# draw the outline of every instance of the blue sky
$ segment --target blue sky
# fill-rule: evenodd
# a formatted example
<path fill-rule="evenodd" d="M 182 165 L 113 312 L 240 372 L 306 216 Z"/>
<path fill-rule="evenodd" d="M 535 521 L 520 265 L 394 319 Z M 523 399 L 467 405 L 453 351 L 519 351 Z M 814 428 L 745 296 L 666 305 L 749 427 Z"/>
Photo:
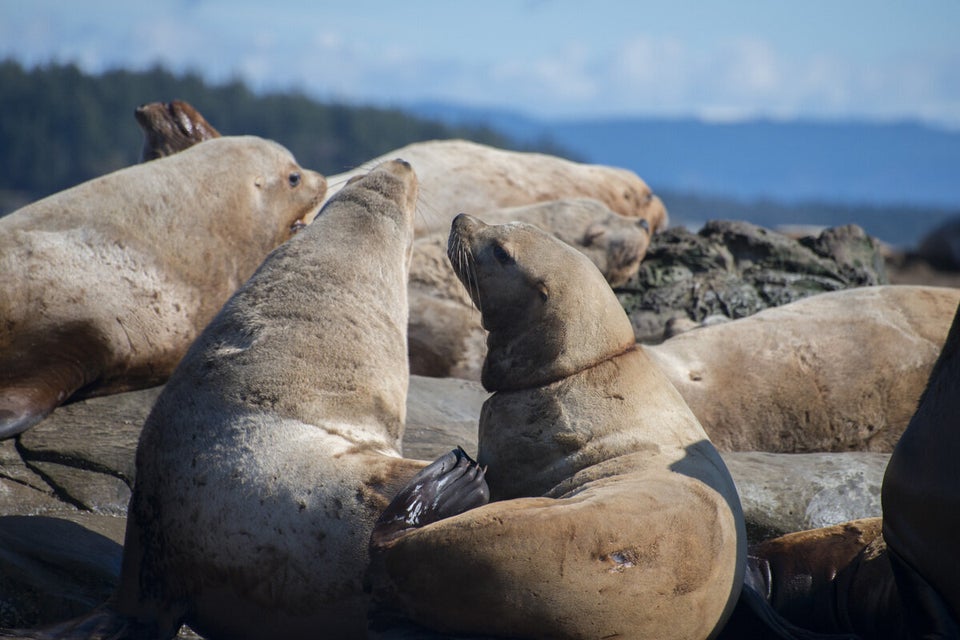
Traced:
<path fill-rule="evenodd" d="M 0 57 L 12 57 L 28 64 L 74 61 L 89 72 L 118 67 L 141 69 L 160 63 L 174 71 L 194 71 L 215 82 L 240 77 L 257 90 L 299 89 L 317 97 L 392 106 L 437 99 L 471 106 L 505 108 L 544 118 L 627 116 L 691 116 L 722 121 L 747 117 L 913 119 L 960 130 L 960 0 L 889 1 L 885 0 L 808 0 L 802 3 L 773 0 L 730 0 L 726 2 L 599 0 L 430 1 L 190 0 L 114 1 L 0 0 Z"/>

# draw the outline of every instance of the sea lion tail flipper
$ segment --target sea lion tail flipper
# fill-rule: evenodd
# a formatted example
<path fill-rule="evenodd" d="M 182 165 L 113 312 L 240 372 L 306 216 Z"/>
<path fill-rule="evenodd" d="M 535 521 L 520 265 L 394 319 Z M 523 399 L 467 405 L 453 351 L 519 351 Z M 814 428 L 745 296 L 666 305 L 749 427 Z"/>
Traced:
<path fill-rule="evenodd" d="M 454 516 L 489 502 L 489 491 L 484 477 L 485 471 L 459 446 L 422 469 L 407 485 L 400 490 L 378 519 L 371 536 L 370 547 L 375 550 L 387 544 L 407 530 L 422 527 L 433 522 Z"/>

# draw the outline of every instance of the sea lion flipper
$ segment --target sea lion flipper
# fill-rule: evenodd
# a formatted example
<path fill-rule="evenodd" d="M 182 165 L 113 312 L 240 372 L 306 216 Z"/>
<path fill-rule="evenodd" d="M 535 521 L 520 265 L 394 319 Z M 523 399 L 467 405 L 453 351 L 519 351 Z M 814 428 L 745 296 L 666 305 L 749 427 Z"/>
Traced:
<path fill-rule="evenodd" d="M 56 400 L 57 394 L 47 387 L 39 388 L 33 384 L 29 387 L 18 385 L 0 389 L 0 439 L 6 439 L 22 433 L 48 416 L 59 404 Z"/>
<path fill-rule="evenodd" d="M 40 422 L 88 381 L 88 368 L 68 359 L 62 360 L 52 358 L 41 364 L 39 368 L 28 374 L 19 376 L 14 373 L 0 376 L 0 439 L 7 439 L 25 431 Z M 8 361 L 0 361 L 0 371 L 8 372 L 12 370 Z"/>
<path fill-rule="evenodd" d="M 483 505 L 489 502 L 489 491 L 484 477 L 485 471 L 459 446 L 422 469 L 407 485 L 400 490 L 378 519 L 371 536 L 371 547 L 378 548 L 407 530 L 421 527 Z"/>

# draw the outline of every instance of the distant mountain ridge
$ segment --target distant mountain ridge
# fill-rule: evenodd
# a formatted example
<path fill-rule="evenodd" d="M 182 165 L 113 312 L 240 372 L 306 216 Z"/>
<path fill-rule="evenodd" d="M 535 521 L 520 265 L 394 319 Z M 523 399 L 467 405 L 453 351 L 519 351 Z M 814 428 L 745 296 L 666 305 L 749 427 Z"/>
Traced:
<path fill-rule="evenodd" d="M 626 118 L 603 120 L 542 121 L 511 112 L 466 108 L 438 103 L 423 103 L 412 106 L 413 113 L 453 124 L 481 123 L 521 141 L 549 139 L 586 161 L 614 165 L 634 170 L 657 190 L 699 193 L 744 200 L 770 199 L 788 203 L 811 201 L 871 205 L 903 205 L 960 209 L 960 132 L 938 129 L 916 122 L 879 123 L 850 121 L 783 121 L 759 120 L 731 123 L 715 123 L 689 119 Z"/>

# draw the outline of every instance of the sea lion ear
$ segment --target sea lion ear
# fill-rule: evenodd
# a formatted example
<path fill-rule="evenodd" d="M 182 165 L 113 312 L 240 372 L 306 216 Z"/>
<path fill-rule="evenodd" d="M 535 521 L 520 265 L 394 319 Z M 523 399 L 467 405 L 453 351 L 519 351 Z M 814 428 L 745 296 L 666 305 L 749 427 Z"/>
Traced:
<path fill-rule="evenodd" d="M 546 302 L 549 297 L 549 293 L 548 288 L 545 282 L 541 280 L 542 281 L 538 281 L 536 287 L 540 295 L 542 301 Z"/>
<path fill-rule="evenodd" d="M 256 188 L 262 188 L 264 181 L 264 180 L 263 176 L 257 176 L 255 179 L 254 183 Z"/>

